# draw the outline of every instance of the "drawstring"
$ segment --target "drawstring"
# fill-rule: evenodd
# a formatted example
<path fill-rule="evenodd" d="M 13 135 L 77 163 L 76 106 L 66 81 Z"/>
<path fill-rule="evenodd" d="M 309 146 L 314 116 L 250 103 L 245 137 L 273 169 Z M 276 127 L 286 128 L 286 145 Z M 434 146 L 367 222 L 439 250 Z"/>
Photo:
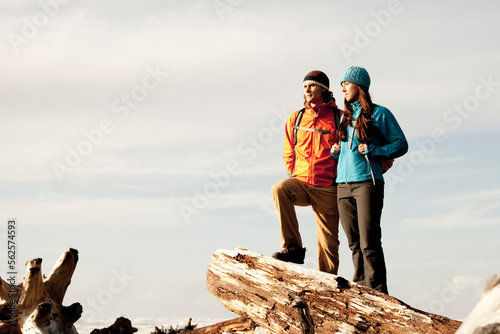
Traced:
<path fill-rule="evenodd" d="M 355 128 L 353 126 L 351 133 L 351 135 L 349 141 L 348 149 L 351 149 L 352 145 L 352 143 L 354 135 Z"/>
<path fill-rule="evenodd" d="M 370 168 L 371 178 L 372 176 L 373 185 L 375 185 L 375 180 L 373 171 L 368 157 L 366 154 L 363 154 Z M 352 148 L 352 144 L 354 135 L 355 128 L 353 126 L 351 133 L 350 139 L 349 140 L 348 149 L 350 149 Z"/>
<path fill-rule="evenodd" d="M 365 157 L 370 167 L 370 171 L 373 183 L 374 187 L 375 185 L 375 180 L 373 172 L 368 156 L 365 154 L 363 154 Z"/>

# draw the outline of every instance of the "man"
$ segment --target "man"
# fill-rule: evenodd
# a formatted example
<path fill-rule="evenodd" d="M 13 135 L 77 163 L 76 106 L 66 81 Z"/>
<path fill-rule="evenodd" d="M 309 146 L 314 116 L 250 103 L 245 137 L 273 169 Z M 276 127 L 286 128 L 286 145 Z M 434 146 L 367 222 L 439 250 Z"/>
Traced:
<path fill-rule="evenodd" d="M 303 81 L 304 93 L 304 109 L 300 122 L 294 131 L 296 120 L 301 111 L 294 112 L 286 122 L 284 149 L 284 159 L 289 177 L 274 184 L 271 191 L 276 212 L 281 224 L 281 246 L 285 249 L 272 255 L 274 258 L 284 261 L 303 264 L 306 250 L 303 246 L 296 214 L 294 206 L 311 206 L 315 216 L 318 239 L 318 270 L 337 275 L 339 262 L 338 250 L 339 246 L 338 232 L 339 218 L 337 206 L 336 161 L 330 153 L 330 147 L 338 141 L 335 133 L 340 115 L 331 91 L 329 91 L 329 79 L 322 71 L 312 71 L 306 75 Z"/>

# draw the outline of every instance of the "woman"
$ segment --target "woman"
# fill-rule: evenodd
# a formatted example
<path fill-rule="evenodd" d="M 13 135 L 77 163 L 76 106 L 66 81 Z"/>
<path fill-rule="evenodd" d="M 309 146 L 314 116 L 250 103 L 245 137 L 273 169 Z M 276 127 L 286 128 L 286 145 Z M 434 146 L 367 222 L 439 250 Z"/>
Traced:
<path fill-rule="evenodd" d="M 333 145 L 331 151 L 335 158 L 339 159 L 337 170 L 338 195 L 338 207 L 342 226 L 346 234 L 351 251 L 355 270 L 353 281 L 388 294 L 387 286 L 386 269 L 381 239 L 381 231 L 380 220 L 383 206 L 384 184 L 382 160 L 400 157 L 408 151 L 408 145 L 405 136 L 392 113 L 384 107 L 372 103 L 368 90 L 370 85 L 370 78 L 368 72 L 363 68 L 355 66 L 347 69 L 342 75 L 340 81 L 345 98 L 344 102 L 345 110 L 339 127 L 338 134 L 340 144 Z"/>

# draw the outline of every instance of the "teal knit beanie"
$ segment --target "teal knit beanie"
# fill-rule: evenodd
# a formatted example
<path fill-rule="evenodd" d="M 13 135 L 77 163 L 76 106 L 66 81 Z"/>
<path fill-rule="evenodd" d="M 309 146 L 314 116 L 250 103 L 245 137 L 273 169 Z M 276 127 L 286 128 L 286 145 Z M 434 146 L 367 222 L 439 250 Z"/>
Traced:
<path fill-rule="evenodd" d="M 368 72 L 364 68 L 356 66 L 353 66 L 345 70 L 340 79 L 340 84 L 341 84 L 346 81 L 349 82 L 365 87 L 367 89 L 369 89 L 370 83 L 371 81 Z"/>

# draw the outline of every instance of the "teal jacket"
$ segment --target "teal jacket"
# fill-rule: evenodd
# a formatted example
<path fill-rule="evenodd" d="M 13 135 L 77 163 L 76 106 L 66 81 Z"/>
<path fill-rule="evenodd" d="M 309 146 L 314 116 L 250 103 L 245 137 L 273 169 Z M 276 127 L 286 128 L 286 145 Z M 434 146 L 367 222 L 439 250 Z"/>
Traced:
<path fill-rule="evenodd" d="M 358 150 L 358 145 L 361 144 L 357 137 L 356 129 L 351 126 L 347 126 L 347 141 L 340 142 L 341 148 L 341 152 L 333 155 L 336 159 L 339 159 L 337 169 L 337 183 L 354 182 L 359 182 L 378 179 L 384 181 L 380 159 L 392 159 L 397 158 L 405 154 L 408 150 L 408 143 L 402 130 L 393 114 L 386 108 L 382 106 L 376 105 L 372 113 L 369 135 L 371 139 L 368 143 L 365 154 L 361 154 Z M 352 104 L 353 110 L 353 119 L 356 120 L 361 112 L 361 106 L 358 101 Z M 352 136 L 352 142 L 350 146 L 349 145 Z"/>

